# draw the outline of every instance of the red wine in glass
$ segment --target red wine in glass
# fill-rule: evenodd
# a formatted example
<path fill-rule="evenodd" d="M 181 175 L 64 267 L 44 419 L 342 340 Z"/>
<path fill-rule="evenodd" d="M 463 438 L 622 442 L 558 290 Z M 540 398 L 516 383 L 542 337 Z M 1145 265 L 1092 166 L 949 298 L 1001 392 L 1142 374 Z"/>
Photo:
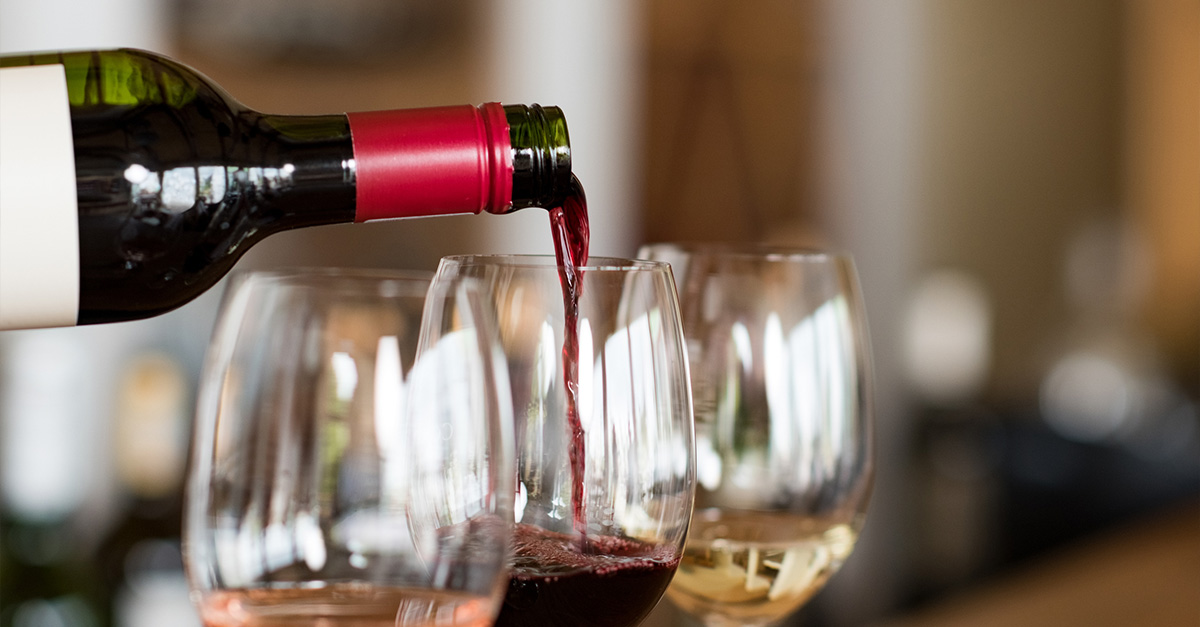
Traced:
<path fill-rule="evenodd" d="M 552 532 L 532 525 L 518 524 L 515 529 L 513 572 L 500 614 L 495 623 L 496 627 L 529 627 L 575 625 L 606 627 L 627 627 L 638 624 L 653 608 L 667 587 L 678 565 L 679 557 L 674 548 L 649 544 L 635 540 L 605 536 L 594 536 L 589 539 L 587 552 L 581 552 L 576 541 L 569 535 Z"/>

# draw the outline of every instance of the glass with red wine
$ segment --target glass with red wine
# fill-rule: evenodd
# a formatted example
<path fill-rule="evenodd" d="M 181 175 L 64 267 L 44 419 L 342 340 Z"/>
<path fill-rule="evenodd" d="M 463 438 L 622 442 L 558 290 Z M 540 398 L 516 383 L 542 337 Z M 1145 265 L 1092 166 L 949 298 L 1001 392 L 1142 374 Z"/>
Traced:
<path fill-rule="evenodd" d="M 693 503 L 694 469 L 691 394 L 680 314 L 673 278 L 666 263 L 595 257 L 578 266 L 572 257 L 497 255 L 445 257 L 433 283 L 451 285 L 464 279 L 482 282 L 494 305 L 511 385 L 517 461 L 514 541 L 509 582 L 497 626 L 633 626 L 642 620 L 660 599 L 679 564 Z"/>
<path fill-rule="evenodd" d="M 512 532 L 514 459 L 508 382 L 491 303 L 470 281 L 431 287 L 429 275 L 339 270 L 252 273 L 241 276 L 227 292 L 210 347 L 200 389 L 185 514 L 184 552 L 194 600 L 206 627 L 487 627 L 496 617 L 507 576 L 507 554 Z"/>

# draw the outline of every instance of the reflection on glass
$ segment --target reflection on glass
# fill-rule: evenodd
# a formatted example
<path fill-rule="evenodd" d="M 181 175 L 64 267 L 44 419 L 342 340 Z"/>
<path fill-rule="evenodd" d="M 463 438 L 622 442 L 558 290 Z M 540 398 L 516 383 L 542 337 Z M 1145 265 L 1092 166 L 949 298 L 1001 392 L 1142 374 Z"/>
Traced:
<path fill-rule="evenodd" d="M 497 612 L 511 532 L 513 461 L 507 375 L 501 364 L 495 324 L 478 291 L 465 282 L 449 290 L 430 289 L 428 277 L 341 271 L 302 273 L 253 273 L 237 282 L 227 298 L 212 341 L 200 395 L 185 524 L 186 556 L 193 593 L 206 627 L 258 627 L 316 625 L 323 627 L 478 626 L 490 624 Z"/>

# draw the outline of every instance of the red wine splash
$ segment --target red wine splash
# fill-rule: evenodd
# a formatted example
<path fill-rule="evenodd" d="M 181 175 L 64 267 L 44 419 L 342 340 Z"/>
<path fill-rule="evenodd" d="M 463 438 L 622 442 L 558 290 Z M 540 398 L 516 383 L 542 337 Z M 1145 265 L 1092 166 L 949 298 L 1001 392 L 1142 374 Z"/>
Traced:
<path fill-rule="evenodd" d="M 562 353 L 568 424 L 570 435 L 568 454 L 571 471 L 571 494 L 574 528 L 580 535 L 581 546 L 586 546 L 586 520 L 584 486 L 585 461 L 584 456 L 584 432 L 581 424 L 577 399 L 579 383 L 578 379 L 579 363 L 578 323 L 579 301 L 582 291 L 583 266 L 587 264 L 590 235 L 586 198 L 578 178 L 572 176 L 570 193 L 561 206 L 551 209 L 549 214 L 564 303 L 564 338 Z"/>

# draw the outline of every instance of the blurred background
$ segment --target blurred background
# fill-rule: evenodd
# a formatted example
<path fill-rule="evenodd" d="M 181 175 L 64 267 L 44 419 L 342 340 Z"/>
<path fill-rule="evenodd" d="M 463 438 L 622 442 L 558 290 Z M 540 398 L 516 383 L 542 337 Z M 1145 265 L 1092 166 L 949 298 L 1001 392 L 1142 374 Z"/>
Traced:
<path fill-rule="evenodd" d="M 791 625 L 968 624 L 923 622 L 943 608 L 1097 542 L 1182 510 L 1185 559 L 1200 562 L 1200 171 L 1200 2 L 1193 0 L 146 0 L 0 0 L 0 52 L 130 46 L 162 51 L 204 72 L 250 107 L 275 113 L 304 114 L 494 101 L 556 103 L 568 114 L 577 171 L 591 200 L 593 254 L 629 256 L 643 241 L 732 240 L 835 247 L 853 252 L 861 274 L 875 350 L 879 464 L 875 492 L 864 534 L 846 567 Z M 4 627 L 194 627 L 178 553 L 179 505 L 195 387 L 221 289 L 156 320 L 112 326 L 0 333 L 0 624 Z M 512 216 L 458 217 L 308 229 L 266 239 L 238 267 L 323 264 L 433 269 L 441 255 L 468 252 L 550 252 L 545 216 L 534 209 Z M 1165 581 L 1165 602 L 1200 623 L 1200 579 L 1171 583 L 1172 566 L 1142 559 L 1135 575 Z M 648 625 L 680 624 L 669 608 L 661 606 Z M 1088 569 L 1125 567 L 1101 556 Z"/>

